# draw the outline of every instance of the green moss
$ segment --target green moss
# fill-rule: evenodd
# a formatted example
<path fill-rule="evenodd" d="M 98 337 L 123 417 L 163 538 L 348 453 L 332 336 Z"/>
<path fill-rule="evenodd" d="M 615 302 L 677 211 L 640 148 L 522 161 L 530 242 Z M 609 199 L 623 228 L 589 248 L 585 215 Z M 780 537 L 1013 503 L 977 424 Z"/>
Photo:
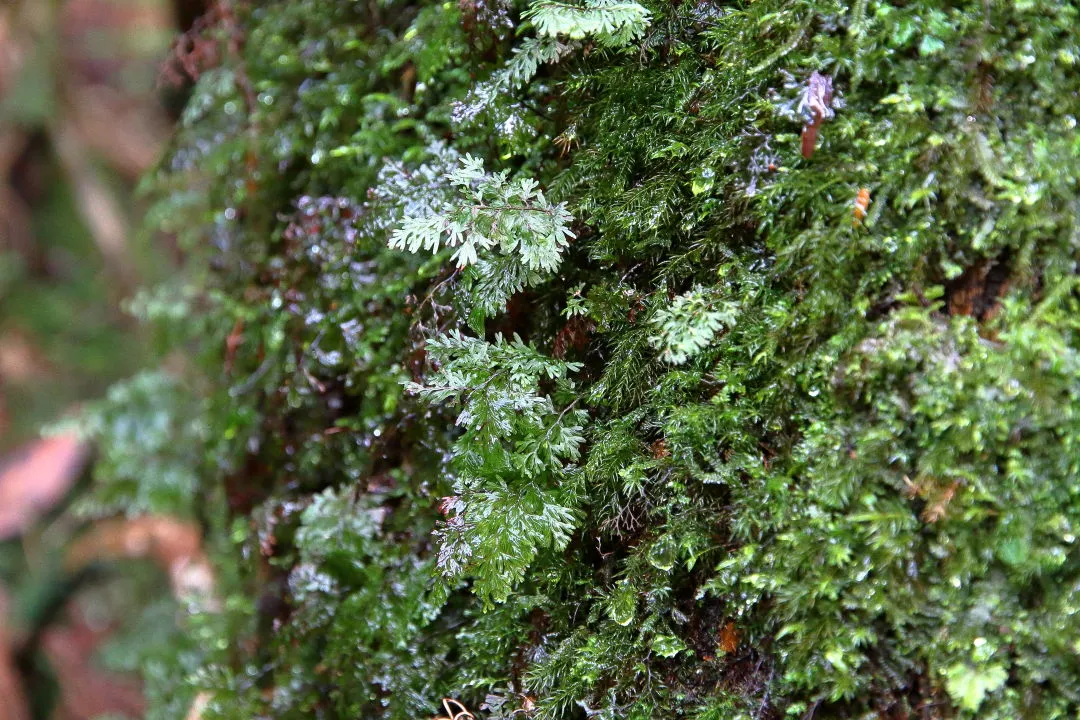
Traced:
<path fill-rule="evenodd" d="M 183 229 L 192 253 L 188 315 L 158 313 L 201 357 L 190 383 L 198 395 L 199 488 L 220 567 L 224 612 L 195 619 L 208 648 L 188 688 L 213 691 L 210 717 L 414 717 L 435 714 L 446 695 L 490 716 L 583 717 L 1071 717 L 1078 709 L 1075 523 L 1080 519 L 1076 266 L 1078 19 L 1072 4 L 782 1 L 735 4 L 589 1 L 579 4 L 288 1 L 241 12 L 236 29 L 243 50 L 201 76 L 171 157 L 155 180 L 167 223 Z M 809 159 L 799 151 L 810 72 L 831 76 L 835 95 Z"/>

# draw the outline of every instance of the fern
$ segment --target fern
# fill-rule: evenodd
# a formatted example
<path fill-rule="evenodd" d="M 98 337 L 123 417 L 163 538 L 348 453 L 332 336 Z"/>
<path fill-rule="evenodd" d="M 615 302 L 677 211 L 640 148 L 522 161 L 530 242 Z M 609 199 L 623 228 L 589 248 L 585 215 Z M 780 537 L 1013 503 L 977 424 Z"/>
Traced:
<path fill-rule="evenodd" d="M 557 63 L 571 51 L 572 46 L 560 41 L 555 37 L 526 38 L 520 45 L 515 48 L 510 59 L 502 70 L 496 73 L 493 78 L 500 89 L 509 90 L 520 88 L 534 77 L 540 65 Z"/>
<path fill-rule="evenodd" d="M 590 38 L 603 47 L 620 48 L 642 36 L 650 21 L 649 12 L 638 3 L 609 0 L 589 0 L 584 6 L 553 2 L 534 2 L 525 14 L 535 25 L 539 36 L 527 38 L 513 50 L 511 58 L 485 81 L 473 86 L 464 100 L 454 103 L 453 120 L 464 128 L 474 125 L 479 118 L 485 117 L 504 135 L 512 135 L 514 129 L 521 125 L 519 113 L 525 108 L 520 102 L 507 102 L 509 94 L 526 86 L 533 79 L 541 65 L 558 63 L 580 45 L 579 41 Z"/>
<path fill-rule="evenodd" d="M 436 369 L 424 383 L 410 383 L 407 390 L 433 404 L 450 403 L 460 408 L 456 423 L 464 430 L 454 445 L 451 463 L 457 495 L 443 504 L 448 520 L 440 532 L 439 569 L 447 580 L 467 575 L 476 577 L 475 590 L 486 603 L 504 601 L 541 549 L 564 549 L 574 525 L 575 512 L 569 495 L 553 482 L 566 473 L 566 463 L 578 459 L 586 413 L 570 404 L 559 412 L 551 396 L 540 394 L 540 382 L 554 382 L 558 393 L 569 396 L 573 390 L 566 376 L 580 366 L 547 357 L 516 338 L 509 343 L 499 336 L 491 343 L 454 332 L 428 341 L 427 351 Z"/>
<path fill-rule="evenodd" d="M 551 204 L 532 179 L 508 180 L 509 171 L 492 174 L 485 173 L 481 159 L 467 154 L 459 167 L 447 175 L 447 181 L 458 190 L 461 202 L 446 204 L 440 211 L 427 216 L 407 218 L 391 237 L 389 247 L 415 253 L 422 248 L 435 254 L 443 246 L 457 248 L 453 256 L 462 268 L 478 261 L 481 252 L 495 249 L 504 254 L 517 253 L 530 271 L 554 271 L 558 267 L 562 250 L 574 236 L 567 226 L 572 219 L 564 203 Z"/>
<path fill-rule="evenodd" d="M 564 203 L 551 204 L 532 179 L 509 180 L 507 171 L 494 174 L 484 173 L 482 160 L 467 154 L 458 166 L 444 176 L 457 201 L 445 201 L 433 211 L 421 203 L 408 208 L 420 214 L 405 218 L 391 236 L 390 247 L 415 252 L 422 250 L 437 253 L 442 247 L 452 247 L 467 291 L 458 303 L 472 328 L 482 333 L 484 320 L 501 312 L 512 295 L 542 282 L 559 267 L 563 250 L 574 236 L 567 225 L 572 219 Z"/>
<path fill-rule="evenodd" d="M 723 304 L 712 300 L 706 292 L 699 287 L 675 299 L 669 306 L 658 311 L 652 319 L 652 324 L 658 333 L 650 338 L 650 344 L 661 350 L 661 356 L 666 362 L 676 365 L 684 364 L 712 342 L 722 328 L 734 326 L 736 311 L 734 304 Z"/>
<path fill-rule="evenodd" d="M 481 718 L 909 717 L 927 709 L 954 718 L 1076 717 L 1080 701 L 1076 476 L 1080 470 L 1080 332 L 1077 261 L 1076 125 L 1077 3 L 940 3 L 634 2 L 602 0 L 308 2 L 234 3 L 239 42 L 200 80 L 158 187 L 175 195 L 155 213 L 191 252 L 192 295 L 141 304 L 162 322 L 187 312 L 179 347 L 198 349 L 197 376 L 165 393 L 123 395 L 129 413 L 102 415 L 94 437 L 121 445 L 103 458 L 98 509 L 162 509 L 197 497 L 221 571 L 222 617 L 196 620 L 199 655 L 171 673 L 212 698 L 209 713 L 227 720 L 256 717 L 430 718 L 450 696 Z M 809 76 L 837 84 L 812 160 L 799 151 Z M 198 412 L 191 455 L 156 428 L 162 401 L 176 429 Z M 875 222 L 852 223 L 853 205 L 870 192 Z M 569 263 L 570 213 L 583 224 Z M 236 83 L 246 77 L 257 94 L 248 104 Z"/>
<path fill-rule="evenodd" d="M 584 5 L 546 1 L 534 2 L 526 14 L 536 27 L 539 35 L 543 37 L 557 37 L 561 35 L 577 40 L 593 37 L 602 45 L 609 47 L 620 47 L 642 36 L 650 21 L 649 11 L 638 3 L 615 0 L 587 0 Z"/>
<path fill-rule="evenodd" d="M 489 259 L 484 257 L 465 271 L 463 281 L 466 291 L 460 296 L 459 300 L 469 325 L 479 333 L 483 331 L 485 320 L 498 314 L 503 310 L 510 297 L 526 288 L 540 285 L 546 279 L 544 274 L 530 271 L 523 261 L 517 256 L 501 256 Z"/>

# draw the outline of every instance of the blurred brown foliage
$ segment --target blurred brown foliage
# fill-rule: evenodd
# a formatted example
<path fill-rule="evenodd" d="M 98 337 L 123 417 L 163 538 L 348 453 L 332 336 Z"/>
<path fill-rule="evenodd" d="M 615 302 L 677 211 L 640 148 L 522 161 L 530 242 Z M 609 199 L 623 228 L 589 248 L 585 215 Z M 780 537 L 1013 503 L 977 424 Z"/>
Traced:
<path fill-rule="evenodd" d="M 111 562 L 122 571 L 123 561 L 150 560 L 168 580 L 169 591 L 178 599 L 197 599 L 208 608 L 215 607 L 213 570 L 202 545 L 201 531 L 192 524 L 166 515 L 104 518 L 72 532 L 63 544 L 63 575 L 48 579 L 28 622 L 17 623 L 7 587 L 0 582 L 0 720 L 87 720 L 105 715 L 134 718 L 141 716 L 145 706 L 137 678 L 103 670 L 95 658 L 100 648 L 117 629 L 123 610 L 104 613 L 114 620 L 102 622 L 99 601 L 80 593 L 85 580 L 96 581 L 95 567 Z M 29 565 L 42 551 L 33 535 L 36 522 L 65 499 L 90 462 L 90 449 L 74 435 L 59 435 L 38 440 L 0 463 L 0 542 L 18 538 Z M 57 690 L 43 690 L 39 658 L 44 658 Z M 44 707 L 37 695 L 56 694 Z"/>

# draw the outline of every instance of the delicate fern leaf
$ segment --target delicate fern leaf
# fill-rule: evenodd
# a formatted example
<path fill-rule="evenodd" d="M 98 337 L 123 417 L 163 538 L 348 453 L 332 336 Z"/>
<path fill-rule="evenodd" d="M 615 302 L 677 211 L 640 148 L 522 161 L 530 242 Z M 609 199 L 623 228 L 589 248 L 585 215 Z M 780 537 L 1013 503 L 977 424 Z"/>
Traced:
<path fill-rule="evenodd" d="M 525 85 L 536 73 L 540 65 L 556 63 L 569 53 L 572 46 L 559 41 L 556 37 L 544 36 L 540 37 L 527 38 L 513 50 L 513 54 L 503 70 L 496 74 L 495 80 L 507 89 L 517 89 Z"/>
<path fill-rule="evenodd" d="M 433 404 L 452 403 L 460 409 L 456 422 L 463 432 L 454 445 L 450 468 L 456 480 L 457 497 L 448 506 L 449 519 L 440 533 L 441 544 L 438 565 L 445 578 L 468 575 L 476 578 L 475 590 L 487 602 L 504 600 L 540 551 L 546 548 L 563 549 L 573 529 L 576 515 L 570 493 L 552 481 L 567 473 L 567 464 L 578 460 L 588 414 L 570 405 L 559 411 L 551 396 L 541 394 L 541 386 L 554 381 L 559 397 L 573 393 L 567 375 L 580 367 L 545 355 L 515 337 L 511 342 L 497 336 L 494 343 L 452 332 L 428 341 L 427 351 L 434 368 L 424 383 L 410 383 L 407 390 Z"/>
<path fill-rule="evenodd" d="M 602 44 L 611 47 L 623 46 L 642 36 L 650 21 L 650 15 L 647 9 L 638 3 L 615 0 L 588 0 L 582 5 L 542 0 L 534 3 L 525 14 L 536 26 L 538 34 L 542 37 L 564 36 L 577 40 L 592 37 Z"/>
<path fill-rule="evenodd" d="M 470 494 L 466 500 L 455 498 L 455 505 L 463 514 L 454 516 L 437 534 L 440 544 L 437 566 L 441 574 L 449 580 L 467 574 L 475 577 L 474 589 L 488 607 L 494 602 L 504 602 L 524 576 L 528 568 L 543 550 L 560 552 L 565 548 L 576 525 L 577 514 L 574 509 L 561 503 L 557 492 L 534 487 L 521 491 L 501 482 L 488 490 Z"/>
<path fill-rule="evenodd" d="M 466 304 L 470 325 L 481 332 L 484 319 L 500 312 L 510 297 L 527 286 L 533 286 L 558 269 L 563 251 L 574 236 L 569 226 L 573 219 L 564 203 L 553 204 L 547 199 L 536 181 L 529 178 L 511 180 L 507 171 L 491 174 L 485 173 L 482 159 L 467 155 L 445 178 L 457 197 L 427 214 L 404 218 L 392 233 L 389 242 L 391 248 L 416 253 L 422 251 L 437 253 L 444 248 L 455 248 L 452 258 L 460 268 L 466 269 L 466 285 L 472 289 Z"/>
<path fill-rule="evenodd" d="M 699 287 L 675 299 L 669 306 L 658 311 L 652 319 L 652 324 L 657 333 L 650 338 L 650 345 L 661 350 L 661 356 L 666 362 L 676 365 L 684 364 L 709 345 L 722 329 L 732 327 L 736 319 L 736 310 L 733 304 L 716 301 Z"/>
<path fill-rule="evenodd" d="M 574 236 L 569 227 L 572 218 L 564 203 L 552 204 L 546 199 L 535 181 L 528 178 L 510 181 L 507 172 L 488 174 L 483 171 L 483 160 L 466 155 L 459 166 L 445 178 L 457 190 L 460 202 L 447 204 L 439 211 L 429 216 L 406 218 L 391 235 L 389 247 L 415 253 L 422 249 L 434 253 L 442 247 L 458 248 L 453 256 L 461 268 L 478 262 L 481 252 L 497 247 L 505 254 L 515 253 L 521 257 L 529 270 L 551 272 L 558 268 L 562 251 Z"/>

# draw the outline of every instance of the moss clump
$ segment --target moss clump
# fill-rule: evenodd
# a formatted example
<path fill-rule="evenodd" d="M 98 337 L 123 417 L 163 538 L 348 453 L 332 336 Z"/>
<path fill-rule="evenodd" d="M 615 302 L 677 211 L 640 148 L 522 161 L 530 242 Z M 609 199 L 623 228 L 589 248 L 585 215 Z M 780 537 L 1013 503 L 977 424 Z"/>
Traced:
<path fill-rule="evenodd" d="M 211 693 L 208 717 L 429 717 L 449 695 L 488 717 L 1033 717 L 1071 717 L 1080 705 L 1077 525 L 1080 368 L 1077 292 L 1080 14 L 1073 4 L 761 0 L 754 3 L 464 0 L 458 2 L 291 0 L 232 10 L 202 40 L 221 43 L 221 64 L 202 70 L 171 155 L 155 179 L 161 219 L 185 238 L 192 255 L 183 312 L 169 313 L 166 290 L 151 307 L 202 359 L 189 381 L 201 401 L 199 505 L 219 554 L 224 610 L 192 621 L 206 649 L 185 684 Z"/>

